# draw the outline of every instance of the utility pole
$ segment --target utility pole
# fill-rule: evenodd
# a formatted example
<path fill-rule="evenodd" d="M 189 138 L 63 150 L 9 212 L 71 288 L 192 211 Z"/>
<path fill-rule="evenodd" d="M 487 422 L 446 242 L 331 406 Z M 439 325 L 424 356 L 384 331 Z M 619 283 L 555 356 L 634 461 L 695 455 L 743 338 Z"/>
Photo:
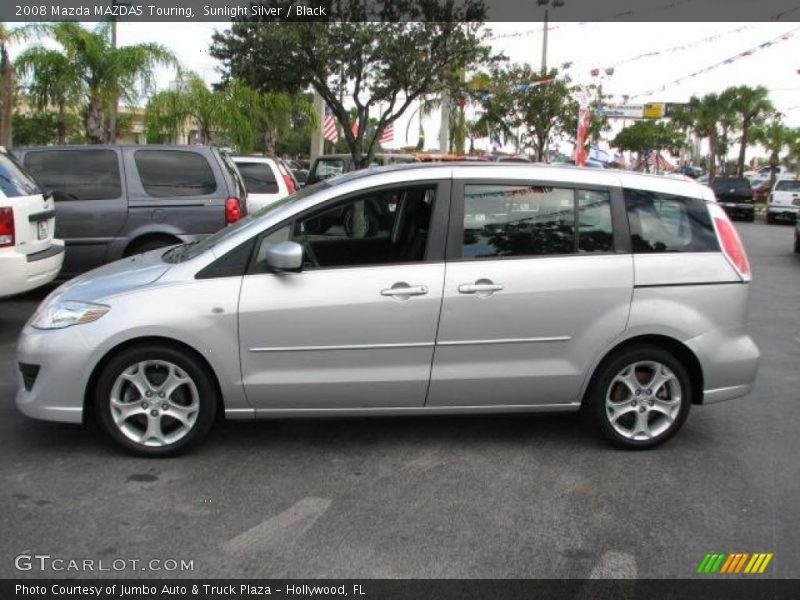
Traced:
<path fill-rule="evenodd" d="M 324 147 L 323 130 L 325 115 L 325 101 L 319 93 L 315 90 L 313 98 L 313 103 L 314 111 L 317 116 L 319 122 L 317 127 L 313 130 L 311 135 L 310 158 L 311 163 L 324 152 Z"/>
<path fill-rule="evenodd" d="M 111 144 L 116 143 L 117 117 L 119 97 L 118 93 L 116 90 L 113 95 L 111 111 L 109 119 L 109 140 Z M 111 16 L 111 33 L 112 51 L 116 51 L 117 47 L 117 20 L 116 16 Z M 115 5 L 117 4 L 116 0 L 111 4 Z"/>
<path fill-rule="evenodd" d="M 548 42 L 549 20 L 549 6 L 552 5 L 553 9 L 564 6 L 565 0 L 537 0 L 537 5 L 545 7 L 544 13 L 543 32 L 542 54 L 541 65 L 541 70 L 544 75 L 547 71 L 547 54 Z"/>
<path fill-rule="evenodd" d="M 450 113 L 450 98 L 449 93 L 446 89 L 441 96 L 441 117 L 439 137 L 439 149 L 441 153 L 449 153 Z"/>

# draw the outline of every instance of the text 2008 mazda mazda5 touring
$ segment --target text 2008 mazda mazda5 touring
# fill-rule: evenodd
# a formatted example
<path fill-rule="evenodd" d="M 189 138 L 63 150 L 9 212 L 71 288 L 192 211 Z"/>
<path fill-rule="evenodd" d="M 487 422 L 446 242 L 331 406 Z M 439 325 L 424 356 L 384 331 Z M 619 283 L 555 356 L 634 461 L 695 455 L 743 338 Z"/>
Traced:
<path fill-rule="evenodd" d="M 183 450 L 202 439 L 220 414 L 232 419 L 312 416 L 442 414 L 573 411 L 585 406 L 609 440 L 628 448 L 651 448 L 677 433 L 692 406 L 740 397 L 751 391 L 760 354 L 745 330 L 751 268 L 738 235 L 709 189 L 692 182 L 628 173 L 528 165 L 406 166 L 353 173 L 317 184 L 198 243 L 162 249 L 112 263 L 66 283 L 46 298 L 24 329 L 18 347 L 19 409 L 30 417 L 77 423 L 92 414 L 116 442 L 137 453 L 160 456 Z"/>

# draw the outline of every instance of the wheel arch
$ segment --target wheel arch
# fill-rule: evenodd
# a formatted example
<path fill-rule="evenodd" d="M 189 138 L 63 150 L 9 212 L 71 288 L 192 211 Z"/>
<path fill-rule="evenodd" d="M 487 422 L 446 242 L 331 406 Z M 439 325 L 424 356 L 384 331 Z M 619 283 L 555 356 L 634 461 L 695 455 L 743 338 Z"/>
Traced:
<path fill-rule="evenodd" d="M 211 364 L 201 353 L 188 344 L 169 338 L 154 336 L 146 336 L 126 340 L 109 349 L 95 365 L 91 372 L 84 391 L 83 406 L 84 422 L 95 419 L 94 411 L 93 394 L 98 379 L 104 368 L 112 358 L 121 352 L 135 346 L 154 344 L 165 346 L 184 352 L 197 360 L 200 365 L 207 371 L 215 388 L 219 401 L 217 405 L 217 418 L 224 418 L 224 400 L 218 376 Z"/>
<path fill-rule="evenodd" d="M 702 405 L 704 385 L 704 378 L 701 363 L 693 351 L 681 341 L 669 336 L 658 334 L 642 334 L 623 340 L 607 351 L 595 366 L 582 395 L 582 406 L 587 404 L 588 396 L 596 379 L 599 375 L 606 363 L 618 353 L 630 347 L 641 345 L 650 345 L 658 347 L 675 355 L 685 368 L 689 376 L 695 392 L 692 403 Z"/>
<path fill-rule="evenodd" d="M 147 233 L 143 233 L 130 240 L 123 250 L 123 256 L 126 257 L 137 253 L 136 249 L 152 241 L 163 241 L 167 243 L 165 245 L 179 244 L 183 242 L 177 234 L 166 232 L 149 232 Z"/>

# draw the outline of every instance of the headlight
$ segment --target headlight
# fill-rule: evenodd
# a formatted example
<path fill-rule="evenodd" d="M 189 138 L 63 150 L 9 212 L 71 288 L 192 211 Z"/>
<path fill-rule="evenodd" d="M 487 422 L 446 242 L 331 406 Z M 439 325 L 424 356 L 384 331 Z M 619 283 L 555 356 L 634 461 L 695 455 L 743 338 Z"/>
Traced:
<path fill-rule="evenodd" d="M 31 324 L 36 329 L 57 329 L 64 328 L 74 325 L 92 322 L 100 318 L 110 310 L 110 306 L 78 301 L 60 300 L 56 298 L 52 301 L 44 303 L 32 319 Z"/>

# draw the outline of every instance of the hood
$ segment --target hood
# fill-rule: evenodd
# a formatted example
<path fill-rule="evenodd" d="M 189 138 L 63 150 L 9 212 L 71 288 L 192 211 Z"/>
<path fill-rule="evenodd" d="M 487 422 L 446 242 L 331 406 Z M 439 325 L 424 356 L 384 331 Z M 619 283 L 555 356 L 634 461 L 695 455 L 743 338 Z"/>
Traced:
<path fill-rule="evenodd" d="M 88 272 L 65 283 L 55 292 L 64 300 L 98 301 L 108 297 L 150 284 L 156 281 L 168 271 L 172 265 L 162 262 L 161 257 L 168 248 L 160 248 L 143 254 L 121 259 Z"/>

